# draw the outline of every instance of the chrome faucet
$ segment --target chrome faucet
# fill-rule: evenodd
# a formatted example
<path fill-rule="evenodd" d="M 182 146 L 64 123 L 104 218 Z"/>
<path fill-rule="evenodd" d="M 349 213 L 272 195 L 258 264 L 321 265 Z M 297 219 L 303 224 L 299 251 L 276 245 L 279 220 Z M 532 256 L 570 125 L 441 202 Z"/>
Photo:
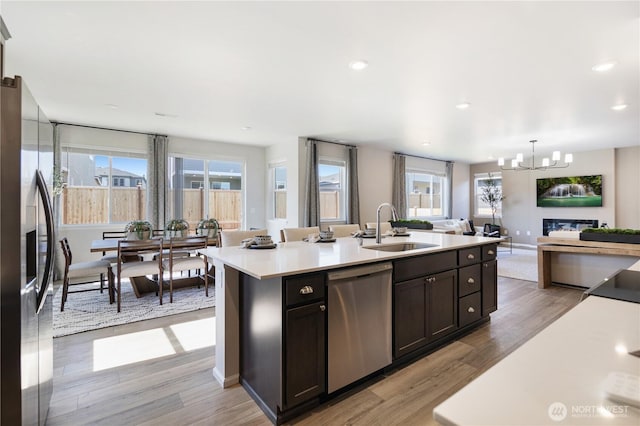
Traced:
<path fill-rule="evenodd" d="M 397 211 L 393 205 L 389 203 L 383 203 L 378 206 L 376 216 L 376 243 L 379 244 L 381 243 L 380 219 L 380 214 L 382 207 L 386 206 L 389 207 L 392 215 L 392 220 L 397 222 L 398 218 Z"/>

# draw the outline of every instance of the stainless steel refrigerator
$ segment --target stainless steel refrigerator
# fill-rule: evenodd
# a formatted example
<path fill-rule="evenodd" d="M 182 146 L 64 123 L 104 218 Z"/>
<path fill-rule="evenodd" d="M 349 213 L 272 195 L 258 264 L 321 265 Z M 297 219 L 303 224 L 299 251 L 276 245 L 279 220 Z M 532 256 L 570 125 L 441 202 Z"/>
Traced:
<path fill-rule="evenodd" d="M 41 110 L 21 78 L 2 78 L 0 116 L 0 324 L 0 368 L 1 388 L 0 425 L 41 425 L 45 423 L 52 392 L 53 379 L 52 284 L 55 247 L 53 214 L 50 190 L 53 180 L 53 127 Z"/>

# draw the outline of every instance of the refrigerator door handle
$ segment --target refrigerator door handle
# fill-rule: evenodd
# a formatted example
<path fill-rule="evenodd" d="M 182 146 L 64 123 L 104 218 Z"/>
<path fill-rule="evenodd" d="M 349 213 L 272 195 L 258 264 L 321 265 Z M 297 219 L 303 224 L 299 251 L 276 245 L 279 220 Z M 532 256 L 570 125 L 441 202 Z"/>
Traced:
<path fill-rule="evenodd" d="M 45 265 L 42 281 L 37 292 L 36 305 L 36 313 L 39 313 L 44 304 L 50 283 L 52 280 L 52 275 L 54 264 L 54 245 L 53 209 L 46 183 L 41 171 L 37 169 L 36 174 L 36 179 L 38 191 L 43 204 L 43 208 L 45 213 L 45 217 L 47 236 L 47 249 Z"/>

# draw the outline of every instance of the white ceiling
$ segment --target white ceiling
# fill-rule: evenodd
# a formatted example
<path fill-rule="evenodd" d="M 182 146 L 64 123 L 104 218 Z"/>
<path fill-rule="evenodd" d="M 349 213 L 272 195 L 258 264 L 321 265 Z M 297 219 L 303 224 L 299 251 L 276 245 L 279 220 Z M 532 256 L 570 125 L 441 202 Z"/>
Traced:
<path fill-rule="evenodd" d="M 309 136 L 473 163 L 530 150 L 529 139 L 539 139 L 535 152 L 542 154 L 558 149 L 572 152 L 640 144 L 640 1 L 534 2 L 151 2 L 32 2 L 2 1 L 0 11 L 12 37 L 6 44 L 5 75 L 21 74 L 51 120 L 226 142 L 266 146 Z M 618 65 L 609 73 L 595 73 L 592 65 L 614 59 Z M 352 71 L 347 64 L 361 58 L 371 65 L 362 72 Z M 629 104 L 625 111 L 615 112 L 609 107 L 619 103 Z M 472 107 L 461 112 L 454 105 L 469 101 Z"/>

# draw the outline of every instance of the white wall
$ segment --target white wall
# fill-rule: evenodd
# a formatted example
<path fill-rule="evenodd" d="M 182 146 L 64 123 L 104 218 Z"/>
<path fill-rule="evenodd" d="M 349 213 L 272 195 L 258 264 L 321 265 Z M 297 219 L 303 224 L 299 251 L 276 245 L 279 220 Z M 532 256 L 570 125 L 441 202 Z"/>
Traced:
<path fill-rule="evenodd" d="M 542 235 L 542 218 L 577 219 L 596 219 L 600 222 L 606 222 L 611 226 L 615 224 L 616 210 L 615 196 L 616 192 L 615 153 L 613 149 L 600 150 L 574 153 L 574 162 L 570 167 L 562 169 L 552 169 L 545 171 L 502 171 L 503 196 L 504 194 L 502 219 L 498 221 L 503 227 L 505 232 L 513 237 L 513 242 L 535 244 L 538 237 Z M 588 175 L 596 175 L 603 174 L 603 207 L 573 208 L 550 208 L 536 207 L 536 179 L 544 177 L 554 177 Z M 470 180 L 477 173 L 496 172 L 500 171 L 496 162 L 471 165 L 470 171 Z M 478 226 L 486 222 L 490 222 L 490 218 L 474 218 L 475 225 Z M 469 193 L 470 200 L 473 196 L 472 184 Z"/>
<path fill-rule="evenodd" d="M 358 174 L 360 201 L 360 224 L 363 229 L 366 222 L 376 222 L 376 209 L 382 203 L 386 202 L 392 203 L 393 157 L 393 152 L 362 146 L 358 146 Z M 387 208 L 381 212 L 381 220 L 388 220 L 391 218 Z"/>
<path fill-rule="evenodd" d="M 615 149 L 616 174 L 616 186 L 617 190 L 615 196 L 616 203 L 615 222 L 616 227 L 623 228 L 640 229 L 640 146 L 634 147 Z"/>
<path fill-rule="evenodd" d="M 452 184 L 453 188 L 452 195 L 452 211 L 451 218 L 471 218 L 473 213 L 469 195 L 469 191 L 472 181 L 470 177 L 470 165 L 467 163 L 459 163 L 454 163 Z"/>

